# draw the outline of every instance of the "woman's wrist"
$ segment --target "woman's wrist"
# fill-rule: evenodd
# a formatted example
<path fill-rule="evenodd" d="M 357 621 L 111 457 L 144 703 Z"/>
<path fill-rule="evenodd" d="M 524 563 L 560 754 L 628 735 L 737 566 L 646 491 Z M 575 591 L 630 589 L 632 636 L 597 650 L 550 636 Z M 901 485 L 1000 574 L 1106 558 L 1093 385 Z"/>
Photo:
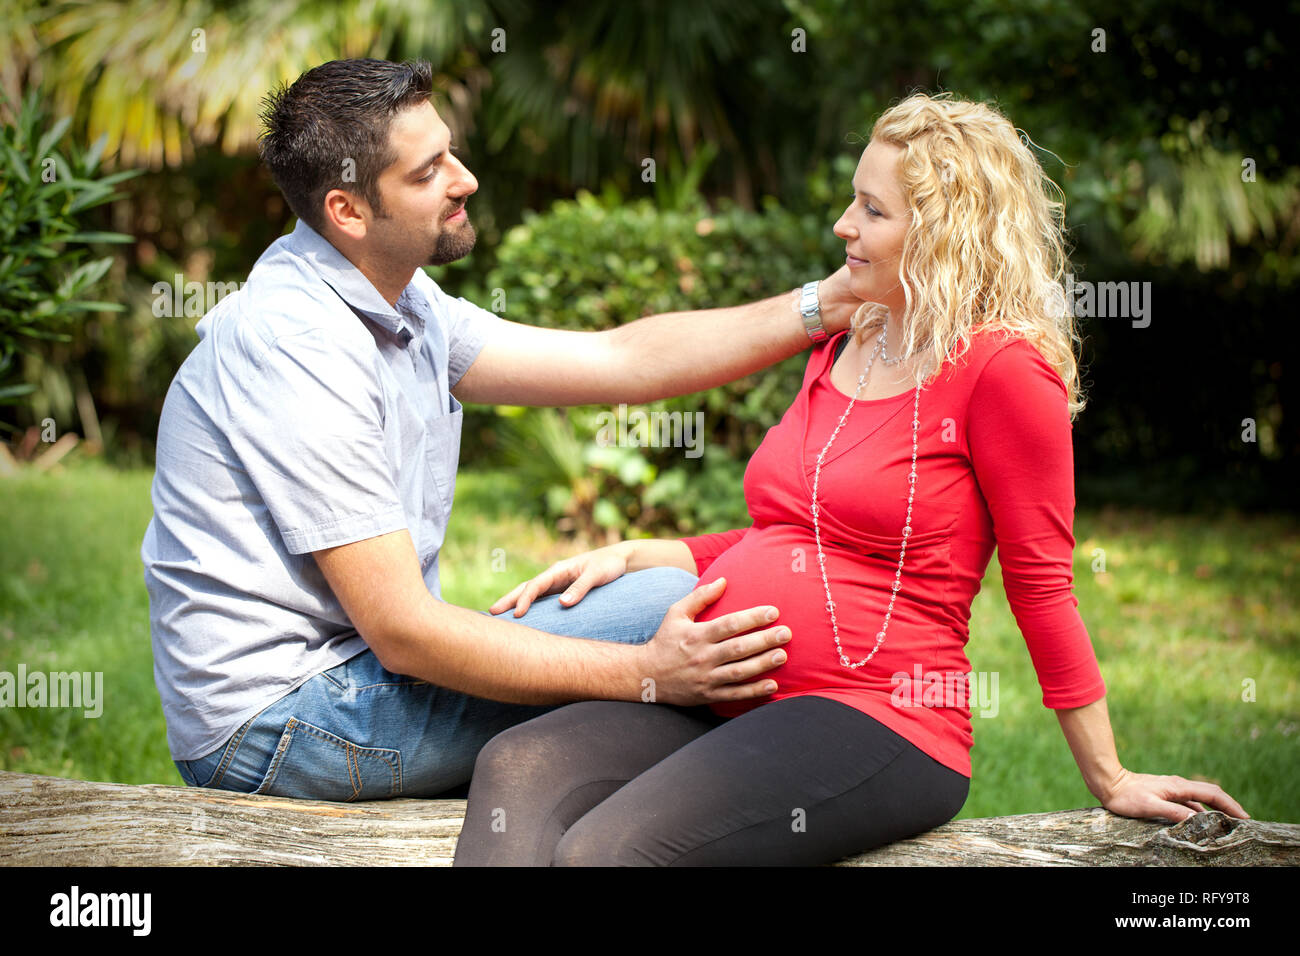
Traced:
<path fill-rule="evenodd" d="M 654 567 L 672 566 L 681 568 L 693 574 L 697 574 L 694 558 L 690 550 L 682 541 L 673 539 L 633 539 L 617 543 L 613 548 L 626 549 L 620 551 L 626 562 L 626 571 L 631 572 Z"/>

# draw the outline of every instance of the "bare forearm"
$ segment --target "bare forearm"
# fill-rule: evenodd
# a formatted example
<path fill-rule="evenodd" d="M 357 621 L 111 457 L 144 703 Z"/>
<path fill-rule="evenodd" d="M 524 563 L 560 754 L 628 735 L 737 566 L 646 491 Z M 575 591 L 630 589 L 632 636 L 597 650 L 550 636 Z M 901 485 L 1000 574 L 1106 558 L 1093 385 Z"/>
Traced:
<path fill-rule="evenodd" d="M 1085 782 L 1091 793 L 1100 800 L 1105 800 L 1122 774 L 1123 769 L 1117 754 L 1104 696 L 1098 700 L 1083 707 L 1056 710 L 1058 721 Z"/>
<path fill-rule="evenodd" d="M 554 635 L 434 600 L 431 596 L 407 627 L 386 637 L 385 666 L 392 670 L 471 695 L 512 703 L 545 705 L 588 699 L 639 700 L 645 669 L 641 647 Z"/>
<path fill-rule="evenodd" d="M 654 567 L 672 566 L 680 568 L 698 576 L 697 566 L 690 550 L 681 540 L 665 539 L 631 539 L 614 546 L 623 552 L 627 561 L 627 571 L 632 572 Z"/>
<path fill-rule="evenodd" d="M 609 378 L 616 385 L 620 401 L 632 403 L 706 390 L 765 368 L 808 348 L 811 343 L 793 306 L 792 293 L 786 293 L 746 305 L 690 312 L 666 313 L 645 318 L 600 334 L 609 336 L 617 363 Z"/>

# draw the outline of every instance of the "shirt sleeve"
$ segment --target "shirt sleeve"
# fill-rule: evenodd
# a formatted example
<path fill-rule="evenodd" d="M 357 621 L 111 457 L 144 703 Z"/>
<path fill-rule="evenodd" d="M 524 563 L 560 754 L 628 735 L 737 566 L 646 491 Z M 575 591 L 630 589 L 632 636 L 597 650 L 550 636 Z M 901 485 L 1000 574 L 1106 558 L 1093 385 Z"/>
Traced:
<path fill-rule="evenodd" d="M 420 274 L 429 280 L 427 286 L 421 284 L 436 301 L 434 305 L 442 310 L 447 322 L 446 329 L 448 348 L 448 389 L 454 388 L 488 342 L 505 328 L 506 324 L 500 317 L 460 297 L 449 296 L 421 270 Z"/>
<path fill-rule="evenodd" d="M 728 531 L 685 538 L 681 540 L 690 550 L 696 564 L 698 576 L 702 576 L 717 557 L 733 545 L 740 541 L 750 528 L 743 528 Z"/>
<path fill-rule="evenodd" d="M 991 515 L 1006 594 L 1036 670 L 1046 708 L 1081 707 L 1103 697 L 1106 690 L 1089 636 L 1077 609 L 1078 602 L 1072 591 L 1074 538 L 1072 531 L 1074 505 L 1073 452 L 1066 387 L 1057 373 L 1032 344 L 1020 338 L 998 351 L 985 366 L 973 390 L 968 415 L 968 441 L 975 474 Z"/>
<path fill-rule="evenodd" d="M 359 352 L 320 329 L 280 338 L 253 363 L 241 384 L 241 401 L 233 406 L 226 434 L 291 554 L 298 554 L 346 544 L 409 527 L 385 446 L 383 427 L 384 405 L 382 387 L 372 366 L 374 351 Z"/>

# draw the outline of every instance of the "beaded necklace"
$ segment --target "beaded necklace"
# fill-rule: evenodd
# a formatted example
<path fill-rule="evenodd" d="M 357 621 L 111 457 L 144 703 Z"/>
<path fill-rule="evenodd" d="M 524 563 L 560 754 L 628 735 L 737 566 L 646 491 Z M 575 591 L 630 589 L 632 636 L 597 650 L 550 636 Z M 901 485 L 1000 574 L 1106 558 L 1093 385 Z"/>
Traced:
<path fill-rule="evenodd" d="M 841 646 L 835 612 L 825 568 L 825 558 L 820 538 L 819 519 L 820 508 L 817 501 L 820 473 L 825 456 L 848 417 L 866 381 L 878 354 L 885 365 L 897 364 L 902 358 L 889 359 L 885 350 L 887 326 L 882 330 L 860 378 L 856 389 L 830 438 L 817 458 L 811 506 L 819 563 L 827 598 L 826 605 L 830 617 L 840 664 L 851 669 L 860 668 L 870 661 L 883 642 L 901 583 L 901 578 L 907 541 L 912 531 L 911 521 L 916 479 L 916 465 L 918 441 L 920 385 L 915 390 L 912 426 L 912 450 L 907 513 L 903 529 L 898 563 L 888 607 L 880 629 L 877 633 L 875 646 L 867 657 L 857 662 L 851 662 Z"/>

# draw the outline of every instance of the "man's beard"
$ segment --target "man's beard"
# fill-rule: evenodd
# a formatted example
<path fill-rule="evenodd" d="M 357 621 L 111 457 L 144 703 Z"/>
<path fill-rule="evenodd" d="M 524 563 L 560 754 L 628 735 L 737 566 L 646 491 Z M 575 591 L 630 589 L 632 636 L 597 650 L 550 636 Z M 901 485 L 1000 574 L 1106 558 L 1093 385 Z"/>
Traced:
<path fill-rule="evenodd" d="M 448 264 L 466 256 L 471 252 L 476 241 L 476 234 L 471 222 L 467 220 L 451 229 L 444 228 L 439 234 L 429 260 L 429 264 L 436 266 Z"/>

